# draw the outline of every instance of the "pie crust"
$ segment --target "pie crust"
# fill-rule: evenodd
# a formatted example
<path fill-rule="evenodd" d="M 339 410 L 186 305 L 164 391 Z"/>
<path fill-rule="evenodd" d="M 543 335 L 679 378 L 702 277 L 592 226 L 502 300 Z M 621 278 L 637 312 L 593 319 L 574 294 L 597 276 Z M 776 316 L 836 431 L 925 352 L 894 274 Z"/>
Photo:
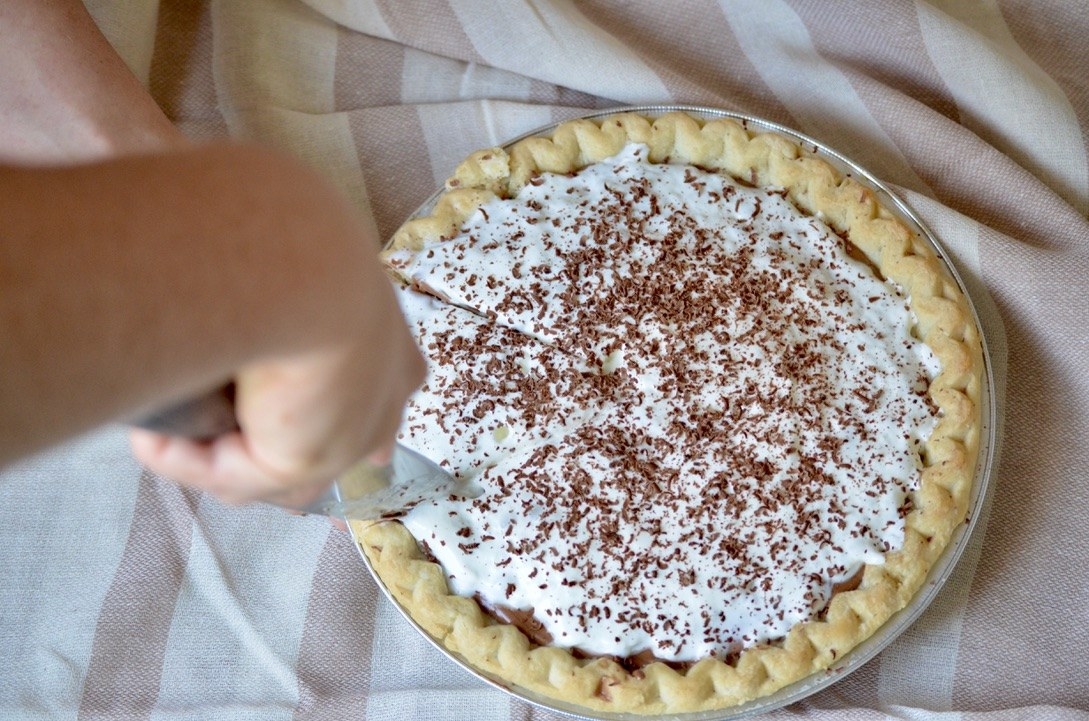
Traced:
<path fill-rule="evenodd" d="M 728 118 L 703 120 L 680 111 L 653 119 L 632 113 L 613 115 L 598 121 L 583 119 L 560 124 L 550 138 L 531 137 L 506 149 L 492 148 L 472 153 L 456 170 L 429 215 L 408 221 L 394 236 L 387 252 L 423 250 L 428 244 L 454 236 L 464 221 L 483 203 L 495 197 L 512 197 L 539 173 L 568 173 L 617 154 L 629 141 L 648 145 L 650 162 L 689 165 L 722 173 L 746 184 L 780 190 L 805 214 L 817 216 L 854 245 L 883 277 L 901 287 L 917 320 L 916 335 L 934 352 L 942 370 L 930 381 L 929 396 L 939 410 L 937 423 L 921 451 L 923 469 L 906 520 L 903 546 L 886 554 L 884 565 L 866 565 L 857 589 L 836 591 L 822 615 L 794 626 L 781 641 L 748 648 L 729 663 L 711 657 L 679 670 L 658 661 L 632 673 L 610 658 L 577 658 L 562 648 L 534 645 L 516 627 L 495 621 L 472 599 L 451 594 L 441 567 L 428 560 L 414 538 L 398 521 L 352 522 L 353 535 L 391 594 L 425 631 L 473 667 L 512 686 L 595 711 L 663 714 L 726 708 L 767 695 L 826 668 L 873 633 L 918 593 L 925 577 L 967 515 L 981 435 L 982 347 L 973 314 L 956 281 L 945 271 L 931 247 L 879 201 L 873 191 L 780 134 L 750 133 L 744 124 Z"/>

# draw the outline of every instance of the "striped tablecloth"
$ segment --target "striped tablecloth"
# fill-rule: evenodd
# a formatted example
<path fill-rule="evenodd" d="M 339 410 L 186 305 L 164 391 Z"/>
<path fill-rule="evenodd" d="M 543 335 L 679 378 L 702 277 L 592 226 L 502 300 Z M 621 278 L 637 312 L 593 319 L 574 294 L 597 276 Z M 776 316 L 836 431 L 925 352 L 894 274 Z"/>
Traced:
<path fill-rule="evenodd" d="M 1002 440 L 993 498 L 954 577 L 919 623 L 878 657 L 833 687 L 770 719 L 1089 719 L 1089 336 L 1084 325 L 1089 317 L 1089 8 L 1083 0 L 947 0 L 646 2 L 638 0 L 87 0 L 103 30 L 171 118 L 192 138 L 244 137 L 284 148 L 314 164 L 340 185 L 385 237 L 437 186 L 465 153 L 590 109 L 668 102 L 715 106 L 761 116 L 809 134 L 851 157 L 900 191 L 951 251 L 979 309 L 993 356 Z M 123 428 L 108 428 L 2 471 L 0 493 L 0 717 L 15 719 L 455 719 L 524 721 L 555 718 L 478 682 L 418 638 L 376 591 L 348 538 L 318 518 L 295 518 L 264 506 L 233 509 L 143 472 L 128 456 Z"/>

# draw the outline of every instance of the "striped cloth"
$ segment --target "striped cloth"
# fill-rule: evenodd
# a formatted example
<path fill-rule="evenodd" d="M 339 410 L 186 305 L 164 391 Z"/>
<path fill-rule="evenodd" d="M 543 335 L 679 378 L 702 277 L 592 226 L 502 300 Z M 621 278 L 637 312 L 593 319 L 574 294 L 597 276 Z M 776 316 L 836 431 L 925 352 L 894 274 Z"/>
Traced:
<path fill-rule="evenodd" d="M 768 718 L 957 720 L 1086 719 L 1089 695 L 1089 342 L 1084 324 L 1089 317 L 1089 12 L 1083 0 L 874 0 L 864 3 L 780 0 L 669 3 L 628 0 L 87 0 L 102 29 L 173 120 L 193 138 L 244 137 L 284 148 L 327 172 L 386 238 L 468 151 L 592 109 L 662 101 L 717 106 L 764 117 L 809 134 L 846 154 L 897 189 L 936 232 L 967 279 L 993 354 L 1003 438 L 993 497 L 956 574 L 921 620 L 877 658 L 827 690 Z M 421 640 L 377 592 L 348 538 L 320 519 L 296 518 L 262 506 L 235 510 L 142 472 L 128 455 L 123 428 L 108 428 L 5 470 L 0 483 L 0 717 L 7 719 L 449 719 L 519 721 L 559 719 L 480 683 Z"/>

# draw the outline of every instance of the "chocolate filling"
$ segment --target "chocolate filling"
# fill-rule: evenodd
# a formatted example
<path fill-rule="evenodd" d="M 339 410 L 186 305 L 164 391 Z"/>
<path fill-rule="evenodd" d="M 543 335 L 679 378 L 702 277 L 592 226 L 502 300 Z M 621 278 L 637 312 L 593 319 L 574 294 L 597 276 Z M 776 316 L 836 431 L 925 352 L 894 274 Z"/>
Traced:
<path fill-rule="evenodd" d="M 543 624 L 535 615 L 533 609 L 517 609 L 501 606 L 491 606 L 478 595 L 473 597 L 485 613 L 498 622 L 515 626 L 536 646 L 548 646 L 553 644 L 553 639 Z M 649 649 L 630 656 L 620 658 L 589 653 L 577 648 L 569 650 L 575 658 L 583 659 L 592 658 L 610 658 L 630 672 L 635 672 L 655 662 L 664 663 L 675 670 L 682 671 L 692 666 L 692 663 L 666 660 L 656 657 Z"/>
<path fill-rule="evenodd" d="M 512 625 L 519 629 L 535 646 L 551 646 L 554 640 L 544 625 L 536 616 L 533 609 L 516 609 L 499 605 L 491 606 L 481 596 L 477 595 L 473 598 L 484 612 L 498 622 Z M 680 662 L 659 658 L 649 649 L 626 657 L 605 656 L 586 652 L 577 647 L 569 650 L 574 657 L 579 659 L 596 658 L 610 658 L 630 673 L 641 673 L 641 669 L 653 663 L 663 663 L 677 671 L 685 671 L 694 664 L 690 662 Z M 839 593 L 855 590 L 861 585 L 864 569 L 860 569 L 849 578 L 833 585 L 832 597 Z M 735 664 L 740 655 L 741 647 L 720 658 L 729 665 Z M 818 613 L 818 618 L 823 618 L 827 610 L 827 606 Z M 431 555 L 425 551 L 425 555 Z"/>
<path fill-rule="evenodd" d="M 841 236 L 847 256 L 866 265 L 877 278 L 886 279 L 878 267 L 863 251 L 846 237 Z"/>

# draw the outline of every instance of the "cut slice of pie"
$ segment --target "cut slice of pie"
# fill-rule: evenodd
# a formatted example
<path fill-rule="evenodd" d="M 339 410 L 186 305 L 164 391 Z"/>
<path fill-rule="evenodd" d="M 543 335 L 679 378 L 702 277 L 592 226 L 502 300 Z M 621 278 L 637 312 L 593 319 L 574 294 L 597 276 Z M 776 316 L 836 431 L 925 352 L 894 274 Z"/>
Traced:
<path fill-rule="evenodd" d="M 399 295 L 400 305 L 418 343 L 430 359 L 426 381 L 408 403 L 401 429 L 402 441 L 460 477 L 472 478 L 517 450 L 547 444 L 570 429 L 585 425 L 632 390 L 625 374 L 600 374 L 573 356 L 567 355 L 533 338 L 454 305 L 445 304 L 430 296 L 402 288 Z"/>
<path fill-rule="evenodd" d="M 908 603 L 964 518 L 973 480 L 980 433 L 981 344 L 969 305 L 930 247 L 861 185 L 778 134 L 751 135 L 740 123 L 672 113 L 654 120 L 630 113 L 560 125 L 552 135 L 474 153 L 458 168 L 430 215 L 405 223 L 384 256 L 404 287 L 404 307 L 431 368 L 427 384 L 410 403 L 400 440 L 482 485 L 481 497 L 421 503 L 395 521 L 353 524 L 354 536 L 393 595 L 428 633 L 471 665 L 509 684 L 589 709 L 650 714 L 723 708 L 763 696 L 827 667 Z"/>

